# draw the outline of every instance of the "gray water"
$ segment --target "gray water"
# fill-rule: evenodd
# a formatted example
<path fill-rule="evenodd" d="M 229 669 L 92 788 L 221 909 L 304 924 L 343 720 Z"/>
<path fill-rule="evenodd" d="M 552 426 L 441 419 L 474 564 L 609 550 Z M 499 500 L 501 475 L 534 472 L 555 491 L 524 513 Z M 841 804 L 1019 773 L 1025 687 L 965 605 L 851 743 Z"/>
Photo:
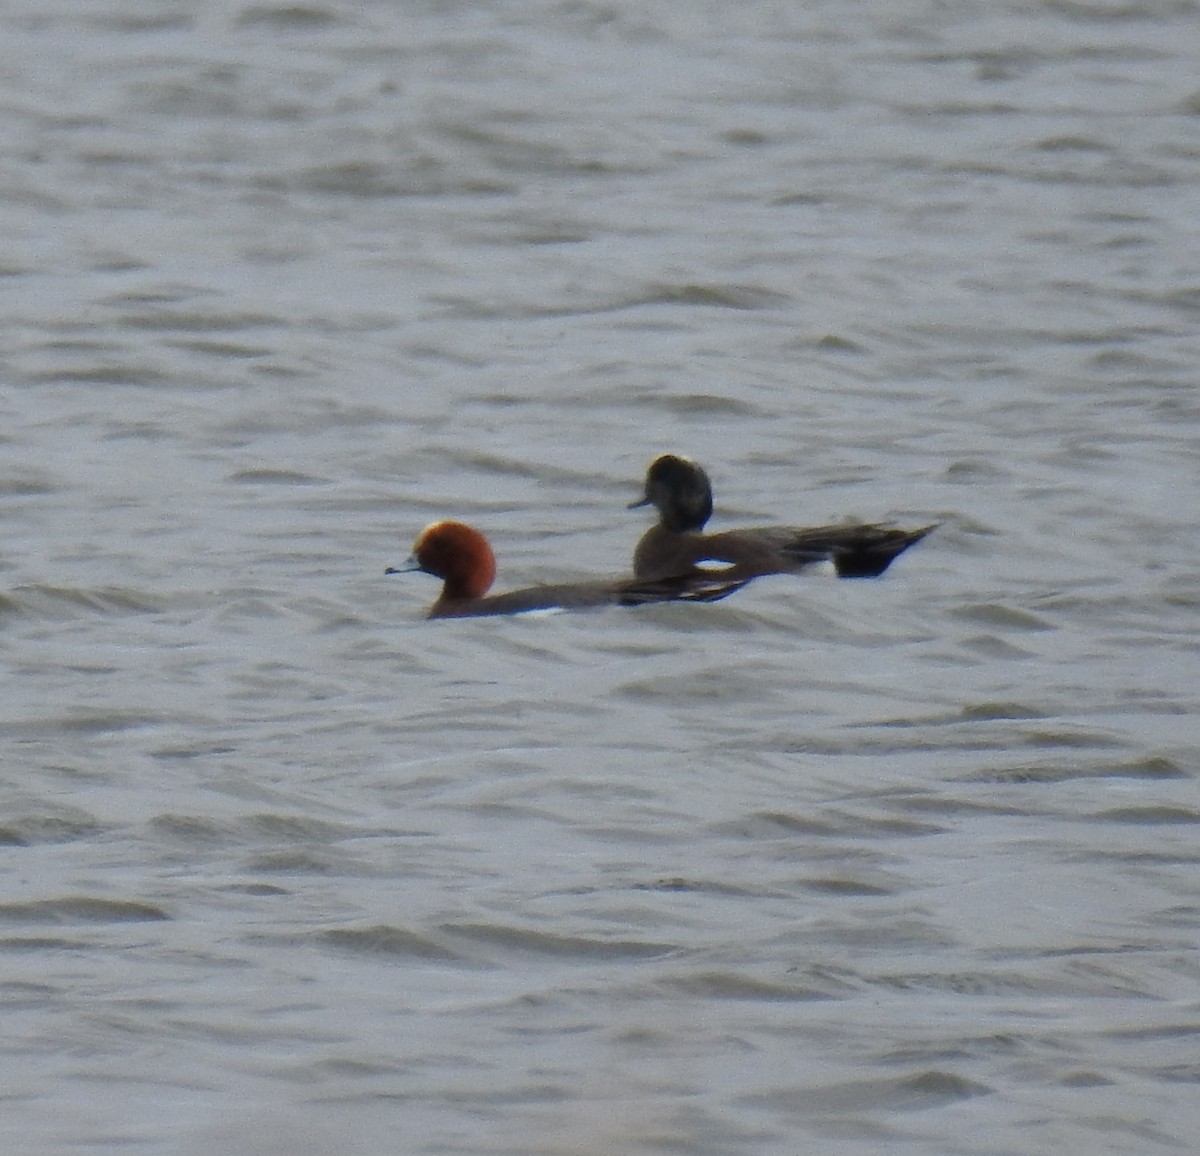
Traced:
<path fill-rule="evenodd" d="M 1200 394 L 1200 25 L 1195 2 L 888 3 L 253 3 L 18 0 L 0 14 L 0 321 L 3 686 L 0 797 L 0 1149 L 6 1154 L 725 1156 L 1190 1152 L 1200 1123 L 1200 659 Z M 382 576 L 427 521 L 452 516 L 480 526 L 498 547 L 501 587 L 626 570 L 646 512 L 626 512 L 649 460 L 666 449 L 692 454 L 713 474 L 720 526 L 861 518 L 945 524 L 876 583 L 770 577 L 723 603 L 431 624 L 432 578 Z"/>

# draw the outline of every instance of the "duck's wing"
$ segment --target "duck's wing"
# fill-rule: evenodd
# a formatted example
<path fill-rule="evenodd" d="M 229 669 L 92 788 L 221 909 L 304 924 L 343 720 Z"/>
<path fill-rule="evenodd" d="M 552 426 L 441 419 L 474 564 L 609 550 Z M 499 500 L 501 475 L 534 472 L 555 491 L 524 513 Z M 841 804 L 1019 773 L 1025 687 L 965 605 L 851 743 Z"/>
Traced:
<path fill-rule="evenodd" d="M 439 600 L 430 612 L 431 617 L 477 617 L 520 614 L 532 611 L 555 610 L 580 610 L 610 605 L 632 606 L 673 601 L 710 602 L 721 600 L 745 586 L 750 579 L 732 580 L 698 573 L 693 575 L 650 580 L 634 579 L 602 580 L 540 585 L 475 599 L 453 601 Z"/>
<path fill-rule="evenodd" d="M 626 583 L 621 589 L 618 599 L 621 605 L 632 606 L 674 601 L 697 602 L 715 602 L 730 596 L 750 583 L 750 577 L 733 580 L 698 572 L 690 575 L 650 580 L 640 579 Z"/>
<path fill-rule="evenodd" d="M 895 558 L 938 528 L 936 523 L 912 530 L 869 524 L 847 524 L 808 528 L 787 528 L 782 534 L 773 530 L 781 554 L 796 561 L 797 565 L 807 564 L 817 557 L 832 561 L 840 578 L 875 577 L 884 573 Z"/>

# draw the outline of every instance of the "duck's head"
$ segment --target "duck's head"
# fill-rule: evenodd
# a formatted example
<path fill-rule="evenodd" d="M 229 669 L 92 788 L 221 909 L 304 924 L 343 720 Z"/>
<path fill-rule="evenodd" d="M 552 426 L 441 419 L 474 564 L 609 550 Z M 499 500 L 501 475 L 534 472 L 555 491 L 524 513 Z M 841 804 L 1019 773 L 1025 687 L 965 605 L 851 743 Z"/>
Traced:
<path fill-rule="evenodd" d="M 402 567 L 388 568 L 387 573 L 421 570 L 444 580 L 443 599 L 471 599 L 484 597 L 495 579 L 496 563 L 492 549 L 483 534 L 471 527 L 456 521 L 440 521 L 427 526 L 415 540 L 411 557 Z"/>
<path fill-rule="evenodd" d="M 710 481 L 704 469 L 692 460 L 678 455 L 666 454 L 657 458 L 648 468 L 642 498 L 630 504 L 631 509 L 651 504 L 658 509 L 663 527 L 672 532 L 696 531 L 702 529 L 712 514 L 712 493 Z"/>

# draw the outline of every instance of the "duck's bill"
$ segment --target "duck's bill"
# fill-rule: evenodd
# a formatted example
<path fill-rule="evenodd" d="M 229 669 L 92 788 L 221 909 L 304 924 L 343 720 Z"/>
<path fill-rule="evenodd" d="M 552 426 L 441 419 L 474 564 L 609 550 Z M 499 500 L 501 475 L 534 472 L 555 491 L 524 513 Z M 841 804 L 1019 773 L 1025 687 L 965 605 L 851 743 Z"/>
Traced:
<path fill-rule="evenodd" d="M 418 571 L 422 568 L 415 556 L 410 556 L 404 563 L 399 566 L 385 568 L 385 576 L 395 574 Z"/>
<path fill-rule="evenodd" d="M 650 504 L 650 498 L 644 494 L 642 497 L 628 504 L 626 508 L 630 510 L 646 506 Z"/>

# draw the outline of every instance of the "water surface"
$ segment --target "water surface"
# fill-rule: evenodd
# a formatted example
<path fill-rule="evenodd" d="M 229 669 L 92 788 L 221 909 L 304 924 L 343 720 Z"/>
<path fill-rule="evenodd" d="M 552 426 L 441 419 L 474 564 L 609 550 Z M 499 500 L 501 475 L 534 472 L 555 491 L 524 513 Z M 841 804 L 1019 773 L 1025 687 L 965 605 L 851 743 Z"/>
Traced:
<path fill-rule="evenodd" d="M 1196 1134 L 1198 769 L 1197 529 L 1200 122 L 1192 4 L 1126 4 L 590 4 L 75 4 L 54 0 L 6 9 L 0 221 L 3 305 L 0 606 L 6 667 L 0 737 L 3 1146 L 6 1153 L 691 1154 L 746 1156 L 1187 1152 Z M 651 457 L 670 448 L 706 463 L 717 491 L 715 526 L 860 518 L 945 524 L 876 583 L 772 577 L 721 604 L 429 624 L 432 579 L 382 576 L 427 521 L 450 516 L 476 523 L 498 546 L 501 586 L 625 570 L 646 513 L 625 511 Z"/>

